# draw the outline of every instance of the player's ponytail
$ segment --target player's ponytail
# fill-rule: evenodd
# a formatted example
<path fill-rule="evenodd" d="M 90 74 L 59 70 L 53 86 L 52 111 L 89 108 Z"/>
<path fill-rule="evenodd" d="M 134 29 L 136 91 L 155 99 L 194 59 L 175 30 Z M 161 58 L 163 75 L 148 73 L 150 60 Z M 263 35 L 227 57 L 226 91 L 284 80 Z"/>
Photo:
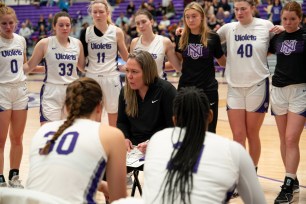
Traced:
<path fill-rule="evenodd" d="M 168 170 L 163 183 L 164 187 L 163 196 L 163 203 L 177 203 L 174 201 L 178 200 L 183 203 L 190 203 L 190 196 L 193 186 L 193 174 L 197 164 L 199 156 L 202 153 L 206 130 L 208 125 L 208 118 L 210 110 L 209 103 L 207 98 L 203 91 L 194 87 L 190 87 L 186 88 L 182 88 L 178 93 L 173 102 L 173 111 L 175 119 L 175 126 L 186 130 L 184 135 L 182 130 L 179 139 L 173 143 L 174 149 L 168 164 Z"/>
<path fill-rule="evenodd" d="M 40 154 L 47 155 L 50 151 L 51 145 L 53 145 L 56 141 L 68 127 L 70 127 L 77 118 L 84 117 L 84 118 L 89 117 L 94 110 L 102 101 L 102 92 L 99 84 L 95 80 L 85 77 L 76 80 L 67 86 L 66 95 L 65 105 L 68 112 L 68 116 L 66 121 L 62 124 L 52 138 L 52 139 L 47 142 L 45 146 L 40 150 Z"/>

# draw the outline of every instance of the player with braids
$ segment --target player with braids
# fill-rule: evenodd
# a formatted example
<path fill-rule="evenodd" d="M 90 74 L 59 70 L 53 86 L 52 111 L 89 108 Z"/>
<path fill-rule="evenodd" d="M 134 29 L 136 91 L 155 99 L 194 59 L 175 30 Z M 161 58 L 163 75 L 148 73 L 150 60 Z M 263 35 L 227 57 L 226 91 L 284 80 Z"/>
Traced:
<path fill-rule="evenodd" d="M 146 156 L 146 162 L 144 172 L 144 193 L 143 197 L 146 203 L 226 203 L 230 198 L 236 186 L 244 203 L 266 203 L 265 199 L 254 170 L 251 158 L 242 146 L 235 142 L 207 131 L 208 125 L 213 118 L 208 99 L 203 90 L 193 87 L 187 87 L 180 90 L 174 100 L 173 105 L 173 119 L 175 126 L 174 128 L 167 128 L 153 135 L 148 145 Z"/>
<path fill-rule="evenodd" d="M 111 202 L 126 196 L 126 185 L 125 187 L 126 172 L 125 161 L 126 155 L 124 138 L 122 132 L 116 128 L 100 124 L 102 109 L 102 91 L 99 84 L 95 80 L 85 77 L 77 80 L 68 85 L 66 93 L 65 105 L 69 115 L 65 121 L 56 121 L 47 123 L 41 127 L 33 138 L 30 151 L 30 166 L 29 177 L 27 181 L 27 188 L 51 194 L 66 200 L 70 203 L 93 203 L 96 190 L 104 192 Z M 107 183 L 101 180 L 106 171 Z M 61 187 L 65 185 L 64 189 Z"/>
<path fill-rule="evenodd" d="M 26 122 L 28 105 L 27 88 L 25 81 L 26 77 L 23 71 L 23 64 L 26 59 L 26 42 L 24 38 L 14 33 L 18 24 L 18 20 L 15 11 L 11 8 L 0 2 L 0 62 L 1 66 L 0 71 L 0 187 L 6 187 L 7 185 L 4 175 L 4 152 L 6 140 L 9 132 L 9 136 L 11 144 L 10 151 L 10 164 L 9 181 L 8 183 L 10 187 L 23 188 L 19 179 L 19 169 L 23 151 L 23 147 L 22 140 Z"/>
<path fill-rule="evenodd" d="M 86 105 L 82 107 L 80 106 L 84 103 L 84 99 L 82 96 L 83 92 L 87 91 L 86 87 L 84 86 L 82 81 L 79 81 L 79 84 L 73 84 L 68 88 L 72 90 L 67 90 L 68 95 L 67 95 L 65 103 L 68 110 L 70 110 L 66 121 L 60 126 L 58 130 L 54 135 L 51 140 L 50 140 L 46 143 L 45 147 L 40 150 L 40 154 L 46 155 L 49 153 L 51 144 L 54 144 L 55 142 L 58 138 L 65 130 L 66 129 L 72 125 L 76 118 L 80 117 L 80 116 L 81 111 L 84 115 L 86 115 L 92 112 L 92 109 L 96 103 L 97 105 L 99 101 L 102 97 L 102 94 L 98 92 L 99 96 L 95 98 L 92 98 L 94 100 L 87 101 Z M 93 93 L 91 94 L 96 94 L 97 93 Z M 82 111 L 79 109 L 82 108 Z M 96 96 L 92 95 L 92 97 Z M 89 94 L 91 93 L 86 93 Z"/>

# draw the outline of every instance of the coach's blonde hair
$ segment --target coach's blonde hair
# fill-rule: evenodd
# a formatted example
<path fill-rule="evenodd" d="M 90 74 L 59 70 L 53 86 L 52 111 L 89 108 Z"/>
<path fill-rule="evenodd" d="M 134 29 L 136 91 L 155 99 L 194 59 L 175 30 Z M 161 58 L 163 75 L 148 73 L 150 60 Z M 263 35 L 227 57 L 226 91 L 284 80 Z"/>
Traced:
<path fill-rule="evenodd" d="M 133 53 L 129 54 L 128 59 L 135 59 L 139 64 L 142 69 L 143 73 L 143 80 L 145 85 L 148 86 L 154 83 L 154 82 L 158 77 L 157 66 L 155 61 L 150 53 L 146 51 L 137 51 Z M 125 110 L 127 115 L 131 117 L 136 117 L 138 116 L 138 112 L 137 91 L 139 90 L 135 90 L 131 89 L 130 85 L 127 83 L 124 88 L 124 98 L 126 102 L 126 108 Z M 128 80 L 126 75 L 126 77 L 126 83 Z"/>

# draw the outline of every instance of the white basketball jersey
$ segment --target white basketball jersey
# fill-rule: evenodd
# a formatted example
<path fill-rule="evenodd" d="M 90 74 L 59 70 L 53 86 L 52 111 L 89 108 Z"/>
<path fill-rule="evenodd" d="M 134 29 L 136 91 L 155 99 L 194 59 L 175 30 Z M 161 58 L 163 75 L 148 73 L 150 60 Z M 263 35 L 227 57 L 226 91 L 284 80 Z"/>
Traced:
<path fill-rule="evenodd" d="M 57 121 L 44 124 L 33 137 L 30 150 L 30 163 L 29 176 L 27 182 L 26 188 L 47 193 L 61 198 L 66 200 L 70 203 L 94 203 L 94 199 L 98 184 L 104 175 L 107 159 L 106 154 L 101 143 L 99 135 L 100 123 L 87 119 L 77 119 L 71 127 L 67 128 L 57 140 L 48 155 L 40 155 L 39 151 L 53 135 L 64 121 Z"/>
<path fill-rule="evenodd" d="M 253 18 L 253 22 L 247 25 L 243 25 L 237 22 L 229 23 L 222 26 L 217 32 L 219 34 L 221 41 L 226 41 L 227 47 L 226 76 L 227 82 L 233 87 L 250 87 L 256 84 L 269 76 L 269 71 L 267 63 L 267 54 L 270 40 L 274 35 L 268 31 L 274 26 L 271 22 L 263 19 Z"/>
<path fill-rule="evenodd" d="M 77 64 L 80 52 L 79 44 L 77 39 L 69 36 L 70 43 L 67 49 L 60 44 L 55 36 L 50 36 L 52 37 L 48 37 L 48 46 L 47 51 L 45 55 L 46 64 L 45 69 L 46 67 L 46 76 L 44 82 L 55 84 L 68 84 L 72 82 L 78 78 L 77 71 Z"/>
<path fill-rule="evenodd" d="M 2 37 L 0 37 L 0 62 L 1 66 L 0 71 L 0 82 L 1 84 L 12 83 L 17 83 L 25 80 L 27 78 L 26 77 L 23 71 L 24 57 L 25 53 L 24 52 L 26 48 L 26 42 L 24 38 L 14 33 L 13 34 L 13 38 L 11 39 L 6 39 Z"/>
<path fill-rule="evenodd" d="M 252 182 L 257 179 L 252 162 L 248 154 L 241 145 L 237 143 L 209 132 L 206 132 L 205 140 L 202 147 L 202 151 L 198 157 L 198 160 L 193 170 L 193 187 L 190 195 L 191 203 L 193 204 L 208 203 L 225 203 L 225 201 L 229 199 L 228 193 L 232 192 L 238 182 L 243 183 L 240 179 L 241 169 L 241 163 L 247 163 L 251 169 L 250 172 L 253 173 L 249 180 L 244 181 L 246 183 L 243 187 L 242 195 L 250 195 L 250 192 L 256 192 L 261 190 L 258 183 L 257 190 L 254 186 Z M 174 146 L 180 146 L 172 143 L 178 140 L 181 129 L 179 128 L 168 128 L 154 134 L 150 140 L 145 157 L 144 176 L 144 192 L 143 197 L 145 203 L 156 204 L 163 203 L 161 202 L 164 189 L 163 183 L 169 166 L 169 162 Z M 257 196 L 263 198 L 263 192 Z M 185 134 L 184 128 L 181 134 Z M 178 185 L 173 188 L 179 189 Z M 266 202 L 257 202 L 261 204 Z M 245 202 L 249 204 L 253 202 Z M 173 203 L 179 203 L 178 201 Z"/>
<path fill-rule="evenodd" d="M 117 69 L 117 65 L 118 51 L 116 31 L 116 26 L 110 24 L 107 30 L 104 35 L 100 37 L 95 34 L 94 30 L 94 26 L 89 26 L 86 31 L 86 41 L 88 45 L 88 51 L 86 71 L 91 74 L 107 76 L 116 75 L 120 74 Z"/>
<path fill-rule="evenodd" d="M 160 35 L 156 35 L 154 39 L 149 46 L 146 46 L 141 43 L 142 41 L 142 36 L 140 36 L 134 48 L 134 51 L 141 50 L 147 51 L 151 54 L 157 65 L 158 75 L 162 78 L 164 77 L 164 73 L 163 72 L 165 64 L 165 50 L 163 40 L 164 37 Z"/>

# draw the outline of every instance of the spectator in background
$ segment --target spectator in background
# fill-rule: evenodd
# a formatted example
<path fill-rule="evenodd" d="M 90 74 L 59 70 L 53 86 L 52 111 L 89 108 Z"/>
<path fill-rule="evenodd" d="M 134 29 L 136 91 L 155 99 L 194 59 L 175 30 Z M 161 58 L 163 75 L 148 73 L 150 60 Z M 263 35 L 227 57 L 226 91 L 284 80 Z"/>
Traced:
<path fill-rule="evenodd" d="M 156 17 L 156 7 L 154 3 L 154 0 L 148 0 L 147 5 L 147 10 L 151 13 L 154 18 Z"/>
<path fill-rule="evenodd" d="M 121 12 L 119 16 L 119 18 L 118 16 L 115 23 L 118 27 L 122 28 L 122 24 L 125 23 L 123 24 L 128 24 L 129 23 L 129 19 L 127 18 L 123 12 Z"/>
<path fill-rule="evenodd" d="M 169 4 L 166 8 L 166 12 L 165 15 L 166 15 L 168 19 L 171 19 L 174 15 L 175 17 L 175 12 L 176 14 L 175 9 L 175 8 L 172 0 L 170 0 Z"/>
<path fill-rule="evenodd" d="M 267 0 L 267 5 L 268 3 L 267 7 L 264 7 L 264 9 L 267 13 L 267 19 L 271 21 L 272 21 L 271 16 L 271 10 L 273 6 L 272 1 L 273 0 Z"/>
<path fill-rule="evenodd" d="M 231 14 L 231 7 L 228 3 L 228 0 L 221 0 L 220 5 L 223 9 L 225 11 L 229 11 Z"/>
<path fill-rule="evenodd" d="M 227 24 L 225 23 L 230 23 L 232 20 L 232 16 L 230 12 L 229 11 L 225 11 L 224 14 L 224 23 Z"/>
<path fill-rule="evenodd" d="M 33 32 L 34 29 L 31 21 L 27 18 L 24 23 L 26 24 L 26 28 L 27 27 Z"/>
<path fill-rule="evenodd" d="M 306 14 L 303 14 L 302 27 L 304 29 L 306 29 Z"/>
<path fill-rule="evenodd" d="M 26 28 L 26 24 L 24 23 L 20 24 L 23 26 L 21 27 L 18 34 L 24 37 L 26 40 L 29 39 L 32 33 L 30 29 L 27 27 Z"/>
<path fill-rule="evenodd" d="M 37 42 L 44 38 L 46 38 L 48 35 L 48 31 L 44 25 L 45 24 L 41 24 L 38 31 L 38 41 Z"/>
<path fill-rule="evenodd" d="M 214 11 L 214 15 L 216 15 L 218 11 L 219 7 L 221 7 L 221 5 L 219 1 L 220 0 L 213 0 L 212 3 L 212 4 Z"/>
<path fill-rule="evenodd" d="M 40 0 L 40 6 L 46 6 L 48 4 L 48 0 Z"/>
<path fill-rule="evenodd" d="M 51 31 L 52 27 L 53 18 L 53 14 L 51 13 L 49 13 L 47 21 L 48 21 L 48 25 L 47 30 L 50 31 Z"/>
<path fill-rule="evenodd" d="M 32 34 L 31 30 L 27 27 L 26 28 L 26 24 L 24 23 L 20 24 L 23 26 L 20 29 L 18 35 L 19 33 L 19 35 L 24 37 L 26 41 L 26 52 L 28 55 L 28 47 L 30 43 L 30 38 Z"/>
<path fill-rule="evenodd" d="M 81 23 L 82 23 L 83 19 L 83 16 L 81 11 L 79 11 L 81 10 L 77 11 L 77 21 Z"/>
<path fill-rule="evenodd" d="M 216 15 L 211 15 L 208 19 L 207 23 L 209 28 L 214 31 L 218 30 L 220 28 L 220 24 L 217 20 L 215 16 Z"/>
<path fill-rule="evenodd" d="M 167 31 L 168 26 L 170 26 L 171 22 L 170 21 L 167 17 L 166 15 L 163 15 L 162 19 L 159 23 L 158 27 L 161 32 L 162 30 Z"/>
<path fill-rule="evenodd" d="M 58 5 L 61 10 L 67 12 L 68 14 L 69 9 L 69 5 L 70 7 L 69 2 L 70 1 L 64 0 L 59 0 L 59 4 Z"/>
<path fill-rule="evenodd" d="M 126 13 L 128 17 L 133 16 L 131 15 L 135 13 L 135 5 L 133 1 L 134 0 L 130 0 L 130 1 L 126 9 Z"/>
<path fill-rule="evenodd" d="M 218 10 L 217 15 L 216 13 L 216 18 L 219 24 L 222 25 L 224 24 L 224 11 L 223 7 L 219 7 Z"/>
<path fill-rule="evenodd" d="M 160 16 L 164 15 L 165 12 L 162 6 L 161 2 L 159 2 L 157 8 L 156 12 L 156 16 Z"/>
<path fill-rule="evenodd" d="M 141 9 L 147 9 L 147 3 L 143 0 L 141 3 L 140 7 L 138 8 Z"/>
<path fill-rule="evenodd" d="M 206 16 L 208 19 L 211 15 L 215 15 L 214 12 L 214 8 L 211 1 L 204 1 L 204 3 L 203 8 Z"/>
<path fill-rule="evenodd" d="M 124 23 L 122 25 L 122 30 L 124 34 L 124 38 L 125 44 L 127 48 L 127 50 L 129 50 L 130 44 L 132 39 L 130 35 L 128 33 L 129 29 L 129 25 Z"/>
<path fill-rule="evenodd" d="M 167 12 L 166 11 L 166 6 L 167 8 L 170 2 L 170 0 L 162 0 L 161 5 L 163 9 L 163 13 Z"/>
<path fill-rule="evenodd" d="M 47 27 L 47 23 L 43 15 L 41 14 L 38 21 L 37 26 L 37 28 L 35 29 L 39 30 L 42 24 L 45 28 Z"/>
<path fill-rule="evenodd" d="M 281 0 L 274 0 L 274 1 L 273 5 L 271 9 L 272 21 L 274 25 L 280 25 L 281 23 L 281 15 L 282 5 L 280 1 Z"/>
<path fill-rule="evenodd" d="M 48 36 L 48 31 L 44 25 L 45 24 L 40 24 L 38 31 L 38 38 L 37 42 L 38 42 L 42 39 Z"/>
<path fill-rule="evenodd" d="M 129 19 L 129 28 L 128 33 L 131 37 L 132 39 L 138 36 L 137 30 L 136 29 L 135 14 L 134 15 L 133 13 Z"/>
<path fill-rule="evenodd" d="M 59 0 L 48 0 L 47 2 L 47 6 L 53 7 L 51 6 L 56 5 L 57 5 L 58 1 Z"/>

